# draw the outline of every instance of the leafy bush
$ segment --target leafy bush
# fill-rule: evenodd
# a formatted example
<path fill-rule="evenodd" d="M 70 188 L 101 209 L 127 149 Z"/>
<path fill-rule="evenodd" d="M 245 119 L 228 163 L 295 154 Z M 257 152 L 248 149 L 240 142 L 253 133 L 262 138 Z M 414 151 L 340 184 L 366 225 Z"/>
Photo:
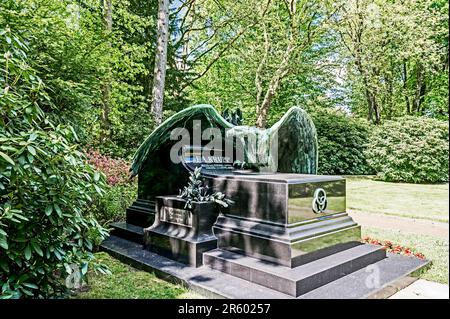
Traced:
<path fill-rule="evenodd" d="M 91 206 L 91 211 L 99 222 L 103 225 L 108 225 L 109 223 L 125 219 L 125 213 L 127 209 L 137 197 L 137 182 L 130 180 L 129 168 L 130 164 L 122 159 L 115 159 L 101 154 L 95 150 L 87 151 L 88 162 L 105 175 L 107 180 L 106 193 L 102 196 L 95 196 Z"/>
<path fill-rule="evenodd" d="M 113 222 L 125 220 L 125 214 L 127 209 L 137 197 L 137 183 L 131 183 L 127 184 L 121 184 L 113 186 L 107 186 L 104 196 L 96 196 L 93 201 L 91 207 L 91 211 L 97 220 L 101 225 L 106 226 Z"/>
<path fill-rule="evenodd" d="M 108 185 L 115 186 L 113 185 L 125 184 L 130 182 L 130 176 L 129 172 L 130 164 L 122 159 L 116 159 L 103 155 L 99 152 L 95 150 L 91 150 L 86 153 L 88 158 L 88 162 L 92 165 L 99 171 L 105 174 L 107 181 Z"/>
<path fill-rule="evenodd" d="M 354 175 L 371 174 L 372 170 L 368 165 L 366 159 L 365 151 L 369 136 L 369 124 L 360 119 L 350 117 L 340 111 L 328 110 L 318 110 L 310 114 L 317 129 L 319 150 L 319 167 L 318 165 L 319 174 L 343 174 Z"/>
<path fill-rule="evenodd" d="M 387 181 L 397 181 L 417 183 L 428 182 L 439 182 L 448 181 L 449 177 L 449 135 L 448 131 L 449 127 L 448 122 L 422 117 L 404 117 L 391 121 L 387 121 L 381 126 L 374 129 L 366 152 L 369 164 L 377 171 L 378 178 Z"/>
<path fill-rule="evenodd" d="M 40 105 L 45 104 L 51 108 L 52 104 L 41 80 L 27 64 L 26 43 L 8 29 L 0 29 L 0 63 L 2 67 L 0 75 L 0 271 L 0 298 L 48 297 L 63 294 L 67 289 L 64 281 L 67 277 L 73 284 L 77 284 L 76 278 L 85 276 L 90 263 L 94 261 L 92 250 L 95 244 L 106 236 L 106 232 L 91 215 L 85 213 L 94 193 L 103 193 L 104 177 L 87 164 L 84 155 L 72 144 L 76 137 L 72 128 L 54 124 L 45 117 Z"/>

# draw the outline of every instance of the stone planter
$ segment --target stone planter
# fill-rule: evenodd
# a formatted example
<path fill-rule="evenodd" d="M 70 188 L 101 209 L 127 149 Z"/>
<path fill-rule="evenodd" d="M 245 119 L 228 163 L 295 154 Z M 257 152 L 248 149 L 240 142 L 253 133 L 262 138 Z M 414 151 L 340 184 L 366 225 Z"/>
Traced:
<path fill-rule="evenodd" d="M 156 198 L 156 208 L 155 221 L 151 227 L 144 229 L 144 246 L 146 249 L 177 261 L 197 267 L 202 266 L 202 253 L 217 248 L 217 240 L 212 231 L 212 227 L 216 220 L 219 213 L 219 210 L 213 202 L 193 202 L 193 209 L 184 209 L 186 201 L 175 196 L 160 196 Z"/>

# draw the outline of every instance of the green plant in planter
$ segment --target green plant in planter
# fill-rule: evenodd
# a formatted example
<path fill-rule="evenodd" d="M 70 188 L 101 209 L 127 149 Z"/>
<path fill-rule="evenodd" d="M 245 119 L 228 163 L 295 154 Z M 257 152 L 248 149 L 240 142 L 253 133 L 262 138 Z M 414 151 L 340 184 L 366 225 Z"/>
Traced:
<path fill-rule="evenodd" d="M 220 192 L 208 193 L 209 189 L 207 186 L 203 186 L 203 182 L 201 176 L 201 168 L 197 167 L 194 171 L 190 173 L 189 181 L 187 186 L 184 186 L 183 190 L 180 189 L 180 193 L 177 197 L 181 198 L 186 200 L 185 208 L 192 209 L 193 207 L 193 202 L 214 202 L 223 207 L 227 207 L 234 202 L 226 197 L 226 195 Z"/>

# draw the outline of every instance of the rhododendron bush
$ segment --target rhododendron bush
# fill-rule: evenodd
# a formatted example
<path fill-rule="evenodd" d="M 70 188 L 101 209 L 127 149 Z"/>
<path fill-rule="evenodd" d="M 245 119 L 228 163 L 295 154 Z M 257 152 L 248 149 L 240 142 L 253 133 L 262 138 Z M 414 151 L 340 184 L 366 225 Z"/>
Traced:
<path fill-rule="evenodd" d="M 122 159 L 116 159 L 103 155 L 99 152 L 95 150 L 90 150 L 86 152 L 89 164 L 93 165 L 97 170 L 105 174 L 108 185 L 115 186 L 115 185 L 131 183 L 129 172 L 130 163 L 129 163 Z"/>
<path fill-rule="evenodd" d="M 93 165 L 98 171 L 103 173 L 106 177 L 107 185 L 105 195 L 95 197 L 91 206 L 92 212 L 101 224 L 106 225 L 112 222 L 123 220 L 125 217 L 126 208 L 131 205 L 132 201 L 136 199 L 137 195 L 137 185 L 136 181 L 130 179 L 129 171 L 130 163 L 122 159 L 115 159 L 102 154 L 96 150 L 90 150 L 85 153 L 89 164 Z"/>
<path fill-rule="evenodd" d="M 45 298 L 63 295 L 71 288 L 80 283 L 75 278 L 83 279 L 91 265 L 105 272 L 101 265 L 96 265 L 93 249 L 107 234 L 105 229 L 99 225 L 89 212 L 90 203 L 94 196 L 100 197 L 104 191 L 104 179 L 92 166 L 87 164 L 83 155 L 77 148 L 77 137 L 72 127 L 64 125 L 57 125 L 43 113 L 43 107 L 52 105 L 43 82 L 29 66 L 27 58 L 25 40 L 10 30 L 0 30 L 0 127 L 0 298 Z M 67 284 L 66 278 L 75 279 Z"/>

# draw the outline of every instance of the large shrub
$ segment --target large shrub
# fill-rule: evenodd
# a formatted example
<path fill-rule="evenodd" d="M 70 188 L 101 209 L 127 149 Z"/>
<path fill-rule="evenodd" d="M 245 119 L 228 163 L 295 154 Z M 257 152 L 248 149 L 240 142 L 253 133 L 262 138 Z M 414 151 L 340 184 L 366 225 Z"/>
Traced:
<path fill-rule="evenodd" d="M 125 219 L 125 213 L 127 209 L 137 197 L 137 184 L 135 180 L 130 180 L 130 175 L 129 170 L 130 164 L 122 159 L 114 159 L 108 156 L 100 154 L 98 151 L 92 150 L 87 152 L 88 162 L 94 166 L 99 171 L 105 174 L 107 182 L 106 190 L 104 196 L 94 196 L 91 206 L 91 211 L 99 222 L 106 227 L 109 223 Z"/>
<path fill-rule="evenodd" d="M 365 151 L 369 136 L 369 124 L 365 121 L 357 118 L 353 118 L 339 111 L 326 109 L 324 110 L 319 110 L 310 113 L 316 127 L 318 136 L 319 154 L 319 165 L 318 169 L 320 174 L 346 174 L 350 175 L 367 174 L 373 173 L 367 164 Z"/>
<path fill-rule="evenodd" d="M 105 231 L 87 212 L 94 193 L 102 193 L 104 177 L 87 164 L 84 156 L 72 142 L 76 138 L 72 127 L 57 126 L 47 119 L 40 106 L 44 104 L 52 108 L 52 103 L 46 94 L 44 84 L 27 64 L 26 43 L 8 29 L 0 29 L 0 121 L 0 298 L 47 297 L 62 294 L 66 291 L 66 279 L 75 284 L 86 274 L 89 264 L 95 260 L 92 251 L 95 244 L 106 235 Z"/>
<path fill-rule="evenodd" d="M 369 164 L 377 171 L 378 178 L 387 181 L 397 181 L 418 183 L 427 182 L 439 182 L 448 181 L 449 175 L 449 141 L 448 122 L 422 117 L 404 117 L 390 121 L 385 121 L 383 125 L 375 128 L 374 129 L 366 152 Z"/>

